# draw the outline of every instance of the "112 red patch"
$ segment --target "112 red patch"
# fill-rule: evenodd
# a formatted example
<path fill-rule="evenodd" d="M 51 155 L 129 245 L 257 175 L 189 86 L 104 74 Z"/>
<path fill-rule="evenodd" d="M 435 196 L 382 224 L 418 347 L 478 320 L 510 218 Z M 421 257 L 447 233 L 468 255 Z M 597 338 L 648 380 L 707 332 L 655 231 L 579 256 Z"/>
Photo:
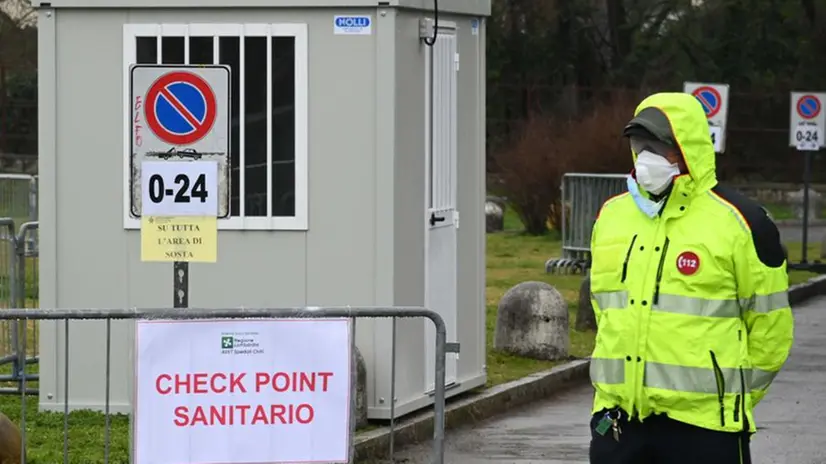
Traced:
<path fill-rule="evenodd" d="M 700 264 L 699 256 L 695 253 L 690 251 L 686 251 L 679 254 L 676 261 L 676 266 L 679 272 L 684 275 L 693 275 L 698 271 Z"/>

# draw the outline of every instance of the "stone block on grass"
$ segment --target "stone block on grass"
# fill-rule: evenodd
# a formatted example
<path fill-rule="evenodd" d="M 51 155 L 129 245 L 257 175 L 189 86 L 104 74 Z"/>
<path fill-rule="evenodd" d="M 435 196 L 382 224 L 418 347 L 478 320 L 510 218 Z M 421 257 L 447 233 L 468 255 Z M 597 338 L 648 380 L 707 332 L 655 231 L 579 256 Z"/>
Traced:
<path fill-rule="evenodd" d="M 547 283 L 530 281 L 521 283 L 508 290 L 499 302 L 494 339 L 494 350 L 539 360 L 558 360 L 567 359 L 570 344 L 569 333 L 569 320 L 567 303 L 557 289 Z"/>
<path fill-rule="evenodd" d="M 0 411 L 0 464 L 4 464 L 21 463 L 22 442 L 20 428 L 4 414 Z"/>
<path fill-rule="evenodd" d="M 485 205 L 486 227 L 486 233 L 501 232 L 504 228 L 504 210 L 500 205 L 492 201 L 486 201 Z"/>
<path fill-rule="evenodd" d="M 591 301 L 590 280 L 590 276 L 586 276 L 583 280 L 580 286 L 577 312 L 575 324 L 575 329 L 579 331 L 596 330 L 597 328 L 593 305 Z"/>

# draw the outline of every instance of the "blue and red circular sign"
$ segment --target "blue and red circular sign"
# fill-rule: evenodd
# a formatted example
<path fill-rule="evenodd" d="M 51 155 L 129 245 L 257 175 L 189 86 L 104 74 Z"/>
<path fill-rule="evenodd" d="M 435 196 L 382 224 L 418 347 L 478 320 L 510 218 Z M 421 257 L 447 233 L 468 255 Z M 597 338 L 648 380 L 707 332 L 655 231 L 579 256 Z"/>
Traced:
<path fill-rule="evenodd" d="M 701 103 L 707 118 L 712 118 L 722 109 L 722 98 L 719 92 L 714 88 L 710 86 L 700 86 L 691 93 Z"/>
<path fill-rule="evenodd" d="M 189 145 L 201 140 L 209 133 L 216 119 L 216 97 L 210 85 L 198 75 L 183 71 L 176 71 L 161 75 L 150 87 L 146 94 L 145 107 L 146 123 L 156 136 L 163 141 L 175 145 Z"/>
<path fill-rule="evenodd" d="M 800 97 L 797 102 L 796 109 L 799 116 L 804 119 L 809 120 L 816 118 L 820 113 L 822 109 L 822 105 L 818 97 L 814 95 L 808 94 Z"/>

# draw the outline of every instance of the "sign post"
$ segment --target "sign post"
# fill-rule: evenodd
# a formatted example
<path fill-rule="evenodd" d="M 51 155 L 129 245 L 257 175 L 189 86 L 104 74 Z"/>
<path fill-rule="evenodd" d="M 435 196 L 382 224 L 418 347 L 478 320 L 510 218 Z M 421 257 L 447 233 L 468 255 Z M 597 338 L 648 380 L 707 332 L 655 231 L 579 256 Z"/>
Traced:
<path fill-rule="evenodd" d="M 826 115 L 823 111 L 823 103 L 826 98 L 826 93 L 798 92 L 791 92 L 790 145 L 804 154 L 804 169 L 803 178 L 804 182 L 803 201 L 803 222 L 801 263 L 807 264 L 809 191 L 811 180 L 811 168 L 813 155 L 825 144 L 824 136 L 826 131 Z"/>
<path fill-rule="evenodd" d="M 131 215 L 141 219 L 141 260 L 149 262 L 173 262 L 173 308 L 187 308 L 189 303 L 189 262 L 217 262 L 217 219 L 229 217 L 230 69 L 222 65 L 187 66 L 133 65 L 130 71 L 131 105 L 131 164 Z"/>
<path fill-rule="evenodd" d="M 684 92 L 692 94 L 701 103 L 709 123 L 710 133 L 714 147 L 715 153 L 724 153 L 725 149 L 726 131 L 728 108 L 729 87 L 728 84 L 714 84 L 706 83 L 684 82 Z"/>

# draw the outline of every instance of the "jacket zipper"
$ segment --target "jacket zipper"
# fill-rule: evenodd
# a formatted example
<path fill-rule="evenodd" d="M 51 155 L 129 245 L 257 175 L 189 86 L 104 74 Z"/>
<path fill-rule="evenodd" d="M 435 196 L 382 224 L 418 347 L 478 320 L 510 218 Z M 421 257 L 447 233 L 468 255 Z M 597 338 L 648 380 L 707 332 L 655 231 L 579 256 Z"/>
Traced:
<path fill-rule="evenodd" d="M 725 380 L 721 369 L 716 359 L 715 353 L 713 351 L 709 351 L 714 370 L 718 393 L 718 400 L 720 408 L 720 420 L 721 426 L 725 426 L 725 409 L 724 404 L 725 384 Z"/>
<path fill-rule="evenodd" d="M 630 258 L 631 253 L 637 237 L 639 235 L 635 234 L 633 237 L 631 242 L 627 250 L 626 256 L 624 261 L 622 270 L 621 283 L 625 282 L 627 275 L 627 271 L 628 265 Z"/>
<path fill-rule="evenodd" d="M 654 305 L 658 304 L 660 289 L 660 282 L 661 282 L 664 265 L 665 260 L 669 245 L 670 239 L 666 237 L 660 258 L 656 276 L 655 291 L 653 301 Z"/>

